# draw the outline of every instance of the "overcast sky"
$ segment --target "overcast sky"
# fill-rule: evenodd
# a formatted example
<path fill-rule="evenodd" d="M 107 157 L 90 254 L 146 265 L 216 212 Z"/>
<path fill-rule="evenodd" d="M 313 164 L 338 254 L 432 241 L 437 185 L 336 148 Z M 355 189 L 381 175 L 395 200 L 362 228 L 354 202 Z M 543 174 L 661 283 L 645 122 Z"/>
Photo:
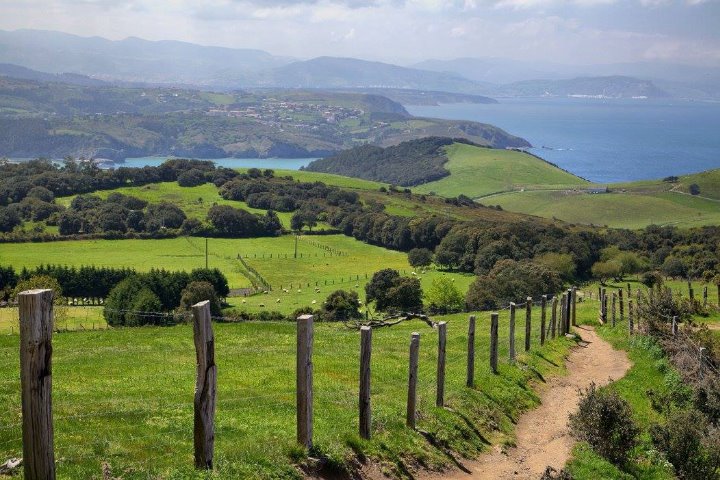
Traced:
<path fill-rule="evenodd" d="M 55 30 L 86 36 L 96 35 L 113 39 L 135 36 L 152 40 L 181 40 L 208 45 L 262 49 L 274 54 L 306 58 L 323 55 L 348 56 L 407 64 L 428 58 L 503 57 L 526 60 L 533 59 L 563 63 L 590 64 L 648 60 L 658 60 L 720 66 L 720 0 L 319 0 L 0 0 L 0 30 L 27 28 Z"/>

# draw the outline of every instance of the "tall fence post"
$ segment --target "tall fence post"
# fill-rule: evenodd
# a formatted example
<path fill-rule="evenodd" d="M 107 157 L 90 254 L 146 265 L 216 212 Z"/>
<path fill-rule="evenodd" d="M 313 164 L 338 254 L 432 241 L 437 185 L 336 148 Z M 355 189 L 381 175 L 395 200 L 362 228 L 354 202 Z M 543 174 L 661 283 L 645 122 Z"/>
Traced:
<path fill-rule="evenodd" d="M 541 346 L 544 345 L 546 337 L 546 317 L 547 299 L 547 295 L 541 295 L 541 318 L 540 325 L 541 323 L 540 330 L 540 342 Z"/>
<path fill-rule="evenodd" d="M 567 300 L 568 302 L 567 293 L 563 292 L 560 303 L 560 315 L 558 327 L 558 336 L 562 336 L 567 333 L 566 328 Z"/>
<path fill-rule="evenodd" d="M 199 469 L 213 469 L 214 442 L 215 436 L 214 422 L 216 403 L 217 377 L 217 369 L 214 357 L 214 336 L 211 321 L 210 301 L 203 301 L 192 306 L 194 339 L 196 354 L 196 383 L 194 401 L 194 453 L 195 467 Z"/>
<path fill-rule="evenodd" d="M 601 324 L 607 324 L 607 298 L 606 289 L 602 287 L 600 298 L 600 311 L 599 320 Z"/>
<path fill-rule="evenodd" d="M 641 322 L 640 307 L 642 298 L 642 294 L 640 289 L 639 287 L 636 291 L 636 302 L 634 305 L 634 318 L 636 326 L 636 327 L 639 331 Z"/>
<path fill-rule="evenodd" d="M 624 320 L 625 316 L 624 307 L 624 292 L 622 288 L 621 288 L 616 292 L 618 293 L 619 307 L 620 321 Z"/>
<path fill-rule="evenodd" d="M 56 476 L 53 439 L 52 392 L 52 341 L 53 313 L 53 290 L 43 289 L 23 291 L 18 295 L 20 330 L 20 363 L 24 478 L 31 480 L 55 479 Z"/>
<path fill-rule="evenodd" d="M 706 355 L 707 351 L 705 347 L 700 347 L 699 352 L 699 375 L 701 379 L 704 377 L 705 370 L 706 368 L 705 364 L 706 360 Z"/>
<path fill-rule="evenodd" d="M 707 307 L 708 301 L 708 288 L 706 284 L 703 288 L 703 307 Z"/>
<path fill-rule="evenodd" d="M 566 310 L 567 308 L 566 316 L 566 320 L 565 333 L 569 333 L 572 322 L 572 310 L 573 294 L 572 289 L 567 289 L 567 297 Z"/>
<path fill-rule="evenodd" d="M 475 365 L 475 341 L 476 319 L 476 315 L 472 315 L 469 317 L 468 334 L 467 363 L 467 374 L 466 385 L 471 388 L 474 388 Z"/>
<path fill-rule="evenodd" d="M 672 335 L 675 336 L 677 335 L 678 331 L 678 316 L 673 316 L 672 320 L 671 331 Z"/>
<path fill-rule="evenodd" d="M 527 297 L 526 302 L 526 310 L 525 333 L 525 352 L 529 351 L 531 346 L 531 336 L 532 332 L 531 328 L 532 306 L 532 297 Z"/>
<path fill-rule="evenodd" d="M 632 335 L 634 331 L 634 321 L 633 300 L 630 298 L 628 298 L 628 324 L 629 334 Z"/>
<path fill-rule="evenodd" d="M 572 319 L 572 325 L 575 326 L 577 325 L 576 318 L 577 296 L 577 288 L 578 287 L 574 286 L 571 288 L 572 304 L 572 313 L 571 311 Z"/>
<path fill-rule="evenodd" d="M 612 292 L 612 305 L 611 312 L 612 326 L 615 327 L 617 322 L 617 296 L 616 292 Z"/>
<path fill-rule="evenodd" d="M 493 373 L 496 374 L 498 373 L 498 332 L 499 316 L 497 312 L 491 313 L 490 338 L 490 366 Z"/>
<path fill-rule="evenodd" d="M 360 362 L 359 410 L 359 433 L 362 439 L 371 439 L 371 362 L 372 340 L 372 328 L 368 326 L 363 326 L 360 331 L 361 335 Z"/>
<path fill-rule="evenodd" d="M 511 362 L 515 361 L 516 355 L 515 341 L 516 309 L 516 304 L 512 302 L 510 303 L 509 322 L 509 357 Z"/>
<path fill-rule="evenodd" d="M 297 364 L 296 373 L 297 429 L 297 443 L 308 449 L 312 447 L 313 421 L 313 364 L 312 360 L 313 346 L 313 325 L 314 319 L 313 315 L 302 315 L 297 318 Z"/>
<path fill-rule="evenodd" d="M 420 334 L 414 331 L 411 335 L 409 362 L 408 393 L 406 417 L 406 423 L 408 427 L 415 429 L 416 423 L 417 395 L 418 365 Z"/>
<path fill-rule="evenodd" d="M 554 295 L 552 300 L 551 323 L 551 329 L 550 327 L 551 335 L 551 339 L 555 339 L 556 335 L 557 321 L 557 314 L 558 300 L 557 295 Z"/>
<path fill-rule="evenodd" d="M 436 406 L 440 407 L 444 407 L 445 383 L 446 357 L 447 323 L 445 321 L 438 323 L 438 349 L 437 368 L 436 381 L 437 385 L 436 392 Z"/>
<path fill-rule="evenodd" d="M 694 299 L 694 290 L 691 282 L 689 280 L 688 282 L 688 291 L 690 300 L 693 301 Z"/>

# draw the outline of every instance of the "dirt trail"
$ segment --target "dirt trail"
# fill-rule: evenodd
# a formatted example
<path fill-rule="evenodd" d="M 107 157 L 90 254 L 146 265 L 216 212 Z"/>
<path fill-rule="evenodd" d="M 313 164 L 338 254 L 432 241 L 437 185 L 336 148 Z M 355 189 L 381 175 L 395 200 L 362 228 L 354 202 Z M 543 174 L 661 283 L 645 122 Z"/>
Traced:
<path fill-rule="evenodd" d="M 614 350 L 610 344 L 603 340 L 589 327 L 577 327 L 584 342 L 571 352 L 567 360 L 568 375 L 551 378 L 541 393 L 541 406 L 521 416 L 516 427 L 517 446 L 503 453 L 497 446 L 474 462 L 464 462 L 464 466 L 473 473 L 453 472 L 441 475 L 420 475 L 420 479 L 451 480 L 506 479 L 539 479 L 547 466 L 560 470 L 569 458 L 574 442 L 567 429 L 568 409 L 574 410 L 579 402 L 578 389 L 588 387 L 593 380 L 598 386 L 623 377 L 632 365 L 625 352 Z"/>

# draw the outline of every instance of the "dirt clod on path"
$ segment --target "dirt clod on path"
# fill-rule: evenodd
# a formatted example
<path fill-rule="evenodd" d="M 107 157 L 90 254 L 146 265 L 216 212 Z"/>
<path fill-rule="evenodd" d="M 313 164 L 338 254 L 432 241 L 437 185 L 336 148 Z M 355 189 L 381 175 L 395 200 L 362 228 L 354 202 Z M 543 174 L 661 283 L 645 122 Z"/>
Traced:
<path fill-rule="evenodd" d="M 516 427 L 516 446 L 503 452 L 498 445 L 475 461 L 462 463 L 472 473 L 454 472 L 438 475 L 420 475 L 419 478 L 429 480 L 466 480 L 539 479 L 548 465 L 558 470 L 562 469 L 569 458 L 575 441 L 570 435 L 567 425 L 568 415 L 576 410 L 579 400 L 579 390 L 587 387 L 593 382 L 600 386 L 622 378 L 632 365 L 624 351 L 614 350 L 610 344 L 600 338 L 591 327 L 576 327 L 584 342 L 572 350 L 566 362 L 568 375 L 551 378 L 541 393 L 541 405 L 521 416 Z"/>

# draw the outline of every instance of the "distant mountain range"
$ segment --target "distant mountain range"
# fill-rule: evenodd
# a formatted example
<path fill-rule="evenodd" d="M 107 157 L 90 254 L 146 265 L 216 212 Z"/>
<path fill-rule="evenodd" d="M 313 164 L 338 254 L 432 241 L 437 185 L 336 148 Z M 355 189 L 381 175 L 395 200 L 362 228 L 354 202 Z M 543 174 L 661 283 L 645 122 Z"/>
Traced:
<path fill-rule="evenodd" d="M 720 69 L 649 63 L 579 66 L 497 59 L 478 59 L 428 60 L 408 67 L 351 58 L 323 57 L 306 60 L 277 56 L 258 50 L 203 46 L 177 41 L 149 41 L 136 38 L 114 41 L 96 37 L 82 37 L 53 31 L 18 30 L 0 32 L 0 64 L 0 76 L 72 83 L 105 81 L 128 86 L 153 85 L 190 87 L 218 90 L 233 90 L 245 88 L 290 88 L 416 90 L 495 97 L 514 96 L 597 96 L 622 98 L 641 97 L 669 97 L 703 99 L 720 99 Z"/>

